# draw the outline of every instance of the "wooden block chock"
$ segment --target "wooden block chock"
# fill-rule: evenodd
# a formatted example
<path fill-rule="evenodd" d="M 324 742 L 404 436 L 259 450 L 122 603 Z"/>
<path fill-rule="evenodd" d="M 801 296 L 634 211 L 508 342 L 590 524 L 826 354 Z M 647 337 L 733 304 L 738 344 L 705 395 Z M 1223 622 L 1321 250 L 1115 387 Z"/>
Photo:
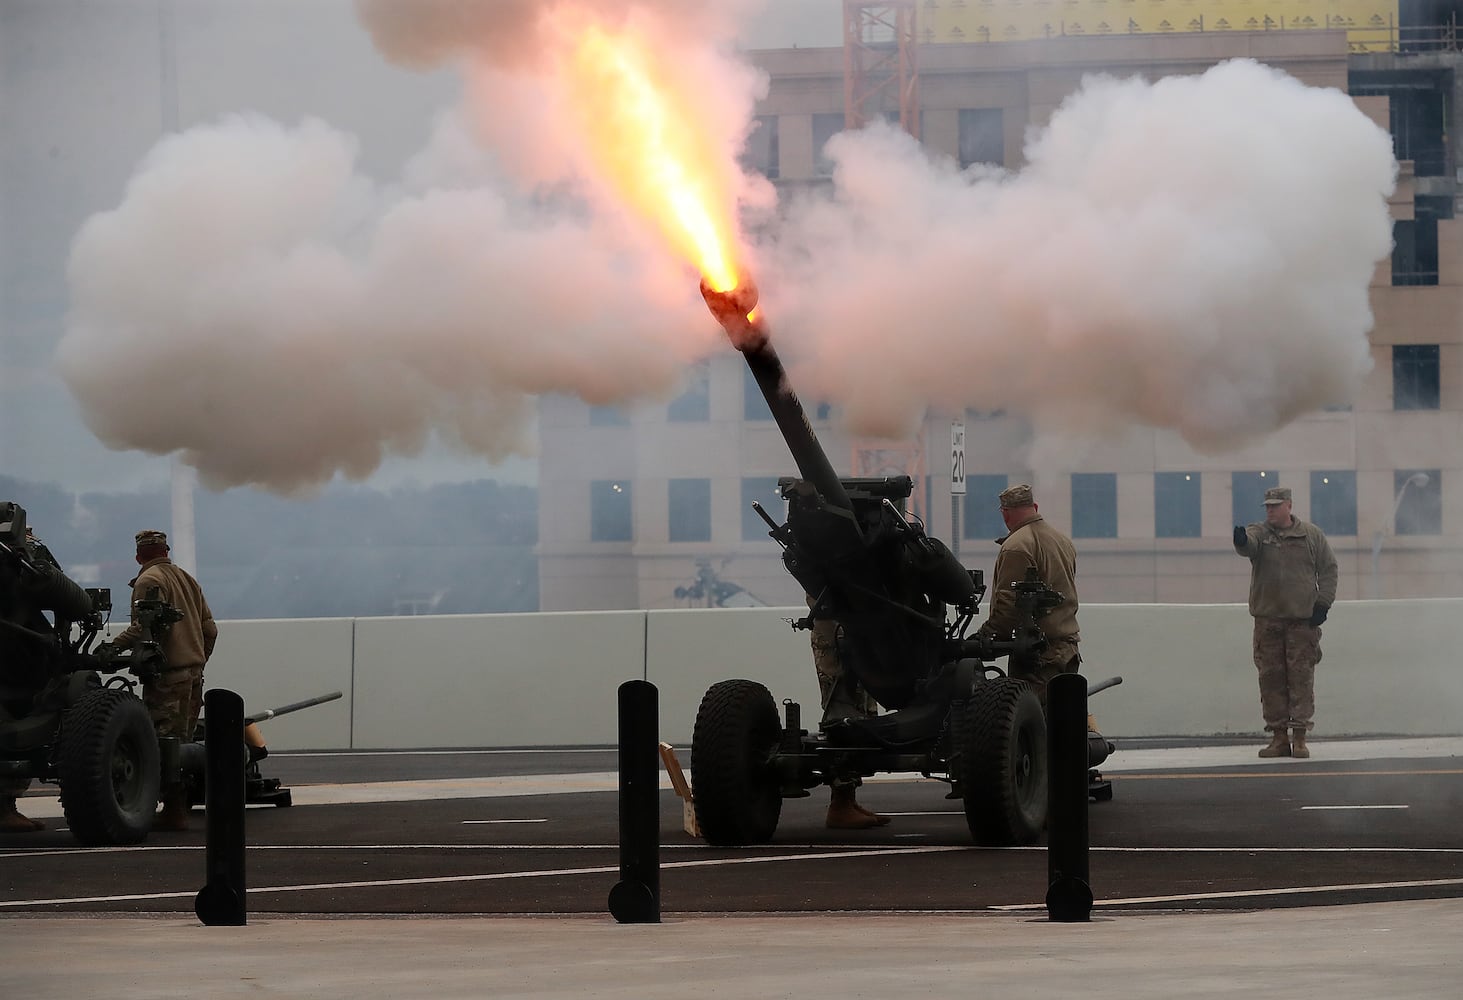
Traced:
<path fill-rule="evenodd" d="M 686 777 L 673 747 L 669 743 L 659 742 L 659 751 L 662 762 L 676 794 L 681 798 L 683 807 L 683 828 L 690 836 L 698 838 L 702 836 L 695 815 L 693 791 Z"/>

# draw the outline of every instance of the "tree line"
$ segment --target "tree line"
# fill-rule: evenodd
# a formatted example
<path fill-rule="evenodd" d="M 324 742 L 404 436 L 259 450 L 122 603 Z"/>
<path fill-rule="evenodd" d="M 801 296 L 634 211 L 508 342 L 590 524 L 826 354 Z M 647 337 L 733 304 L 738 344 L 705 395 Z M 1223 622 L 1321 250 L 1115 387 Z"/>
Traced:
<path fill-rule="evenodd" d="M 538 604 L 536 488 L 483 480 L 386 491 L 336 483 L 309 500 L 285 499 L 249 489 L 194 493 L 197 574 L 217 619 L 343 617 L 536 611 Z M 0 475 L 0 499 L 20 502 L 37 534 L 79 584 L 112 588 L 116 616 L 125 614 L 129 582 L 135 574 L 133 534 L 147 527 L 172 532 L 170 491 L 73 493 L 54 485 Z"/>

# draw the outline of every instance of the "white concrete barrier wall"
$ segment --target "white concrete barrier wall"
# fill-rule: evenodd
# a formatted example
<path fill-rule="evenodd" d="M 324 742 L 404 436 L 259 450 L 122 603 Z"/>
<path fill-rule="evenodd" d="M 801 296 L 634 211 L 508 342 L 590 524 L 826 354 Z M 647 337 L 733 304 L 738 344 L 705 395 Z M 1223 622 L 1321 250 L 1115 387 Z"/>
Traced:
<path fill-rule="evenodd" d="M 708 687 L 717 681 L 739 678 L 760 682 L 769 688 L 778 704 L 788 698 L 801 704 L 803 728 L 816 730 L 820 715 L 819 690 L 813 665 L 809 631 L 794 631 L 784 619 L 807 616 L 806 606 L 800 608 L 686 609 L 648 612 L 646 679 L 655 684 L 659 693 L 661 738 L 678 746 L 689 746 L 697 708 Z"/>
<path fill-rule="evenodd" d="M 261 723 L 261 727 L 271 748 L 304 747 L 351 747 L 353 710 L 352 681 L 355 619 L 308 619 L 304 620 L 238 620 L 219 623 L 219 642 L 205 672 L 205 687 L 225 687 L 243 696 L 247 715 L 339 690 L 343 698 Z"/>
<path fill-rule="evenodd" d="M 790 698 L 802 704 L 805 728 L 817 727 L 818 696 L 807 631 L 794 632 L 782 619 L 805 616 L 806 607 L 224 622 L 206 683 L 238 689 L 250 710 L 273 707 L 332 690 L 344 691 L 344 699 L 267 723 L 271 749 L 559 746 L 606 746 L 617 742 L 617 688 L 627 679 L 649 679 L 659 689 L 661 738 L 680 746 L 688 745 L 699 699 L 715 681 L 741 677 L 765 683 L 779 702 Z M 1251 652 L 1251 621 L 1243 605 L 1089 605 L 1082 608 L 1084 672 L 1090 681 L 1121 674 L 1124 684 L 1095 696 L 1091 706 L 1104 732 L 1115 737 L 1259 733 L 1262 724 Z M 1452 624 L 1463 615 L 1463 600 L 1341 602 L 1324 628 L 1323 661 L 1318 669 L 1316 725 L 1319 735 L 1463 734 L 1463 673 L 1451 648 Z"/>
<path fill-rule="evenodd" d="M 645 612 L 574 613 L 448 616 L 358 619 L 356 624 L 354 747 L 489 747 L 616 744 L 617 740 L 617 688 L 624 680 L 644 678 Z"/>

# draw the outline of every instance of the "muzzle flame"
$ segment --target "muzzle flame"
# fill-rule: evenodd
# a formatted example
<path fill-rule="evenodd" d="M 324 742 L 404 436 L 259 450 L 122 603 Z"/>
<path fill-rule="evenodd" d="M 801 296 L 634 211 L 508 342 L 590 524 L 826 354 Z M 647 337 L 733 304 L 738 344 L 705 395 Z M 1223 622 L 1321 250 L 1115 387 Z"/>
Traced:
<path fill-rule="evenodd" d="M 697 268 L 713 291 L 729 291 L 738 285 L 734 240 L 737 168 L 727 155 L 724 138 L 712 134 L 688 94 L 672 85 L 674 73 L 650 41 L 627 26 L 613 30 L 593 23 L 571 30 L 572 54 L 566 65 L 586 137 L 600 168 L 623 200 L 656 225 L 674 250 Z"/>

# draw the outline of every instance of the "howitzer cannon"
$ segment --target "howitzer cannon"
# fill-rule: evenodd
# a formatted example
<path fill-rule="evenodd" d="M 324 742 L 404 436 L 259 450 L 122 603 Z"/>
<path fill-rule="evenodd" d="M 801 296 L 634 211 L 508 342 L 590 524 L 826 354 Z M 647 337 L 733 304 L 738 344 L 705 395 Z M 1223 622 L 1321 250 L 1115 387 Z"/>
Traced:
<path fill-rule="evenodd" d="M 109 589 L 83 589 L 66 577 L 44 546 L 28 536 L 25 510 L 14 502 L 0 502 L 0 778 L 23 782 L 33 779 L 58 784 L 68 826 L 76 839 L 86 844 L 124 844 L 140 842 L 150 829 L 159 786 L 159 749 L 150 714 L 125 681 L 103 684 L 100 674 L 112 669 L 93 648 L 112 608 Z"/>
<path fill-rule="evenodd" d="M 135 646 L 122 652 L 97 641 L 106 628 L 112 609 L 110 589 L 81 587 L 67 577 L 46 548 L 26 532 L 26 512 L 19 504 L 0 500 L 0 781 L 19 782 L 34 780 L 57 785 L 67 824 L 75 839 L 91 846 L 141 843 L 151 829 L 164 776 L 173 781 L 180 770 L 186 785 L 202 787 L 202 744 L 171 741 L 165 756 L 148 710 L 135 691 L 136 681 L 146 680 L 167 665 L 160 638 L 183 615 L 153 592 L 134 602 L 133 615 L 141 633 Z M 257 762 L 251 759 L 246 775 L 246 800 L 288 806 L 289 790 L 258 774 Z M 341 697 L 338 692 L 255 715 L 252 722 Z"/>
<path fill-rule="evenodd" d="M 200 719 L 193 735 L 193 742 L 182 747 L 180 763 L 189 807 L 205 804 L 206 799 L 206 744 L 208 739 L 207 716 Z M 251 746 L 246 756 L 245 775 L 245 805 L 271 805 L 283 808 L 292 806 L 292 792 L 277 778 L 264 777 L 259 768 L 260 754 Z M 246 714 L 243 721 L 248 726 L 340 699 L 344 693 L 336 691 L 305 699 L 272 709 Z"/>
<path fill-rule="evenodd" d="M 792 623 L 799 630 L 832 621 L 842 673 L 815 734 L 802 729 L 799 705 L 786 701 L 783 720 L 767 687 L 748 680 L 726 680 L 710 687 L 698 709 L 692 745 L 692 779 L 698 825 L 707 840 L 718 845 L 763 842 L 774 836 L 783 798 L 804 796 L 816 785 L 852 781 L 884 771 L 911 772 L 949 783 L 949 797 L 961 799 L 972 836 L 981 844 L 1025 844 L 1040 835 L 1047 813 L 1047 741 L 1043 708 L 1028 686 L 991 664 L 1001 658 L 1032 656 L 1045 646 L 1040 619 L 1066 598 L 1032 577 L 1016 585 L 1017 626 L 1004 635 L 967 634 L 986 591 L 981 570 L 969 570 L 902 507 L 914 488 L 909 476 L 839 479 L 817 440 L 756 309 L 757 291 L 749 283 L 721 293 L 702 283 L 702 295 L 753 374 L 801 475 L 778 481 L 788 514 L 782 525 L 757 503 L 754 507 L 783 551 L 783 564 L 808 594 L 809 615 Z M 889 712 L 869 718 L 854 709 L 851 684 L 859 684 Z M 1089 766 L 1100 764 L 1112 747 L 1099 737 L 1089 741 Z"/>
<path fill-rule="evenodd" d="M 132 617 L 141 632 L 133 647 L 121 650 L 104 647 L 107 651 L 102 658 L 106 669 L 116 671 L 126 670 L 145 684 L 168 667 L 161 640 L 167 629 L 184 618 L 184 613 L 161 599 L 155 586 L 132 604 Z M 200 717 L 189 741 L 166 738 L 159 740 L 162 781 L 164 786 L 181 783 L 189 806 L 203 805 L 206 798 L 206 759 L 207 719 Z M 246 754 L 245 777 L 245 804 L 252 805 L 292 806 L 292 792 L 277 778 L 264 777 L 259 767 L 260 755 L 252 750 Z M 344 695 L 337 691 L 244 716 L 244 722 L 247 726 L 339 699 Z"/>

